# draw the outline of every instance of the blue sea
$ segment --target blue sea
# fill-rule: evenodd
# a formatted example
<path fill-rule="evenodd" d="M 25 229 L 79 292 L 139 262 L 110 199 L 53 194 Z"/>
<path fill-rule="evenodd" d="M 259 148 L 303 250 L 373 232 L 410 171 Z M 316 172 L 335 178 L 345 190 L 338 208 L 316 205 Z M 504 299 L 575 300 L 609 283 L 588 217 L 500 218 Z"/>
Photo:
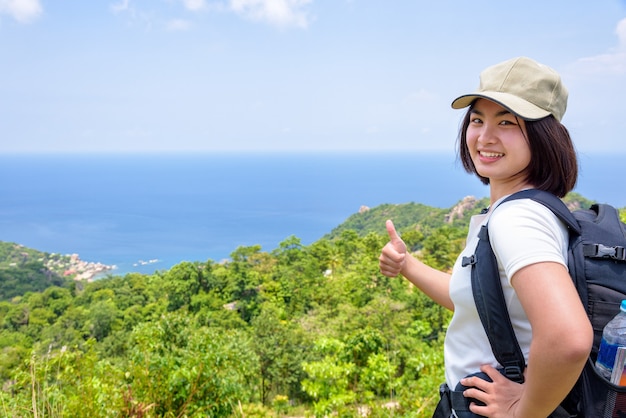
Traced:
<path fill-rule="evenodd" d="M 0 241 L 13 242 L 50 253 L 78 254 L 82 260 L 118 266 L 112 274 L 123 274 L 134 271 L 146 273 L 167 269 L 182 261 L 220 261 L 227 258 L 239 246 L 261 245 L 263 251 L 271 251 L 292 234 L 307 245 L 319 239 L 364 206 L 372 207 L 385 203 L 416 202 L 443 208 L 451 207 L 467 195 L 486 197 L 489 190 L 472 176 L 467 175 L 456 161 L 454 154 L 413 153 L 360 154 L 336 153 L 312 153 L 243 154 L 223 153 L 219 154 L 134 154 L 80 155 L 34 154 L 0 155 Z M 623 164 L 626 155 L 580 155 L 581 171 L 577 191 L 587 198 L 626 207 Z"/>

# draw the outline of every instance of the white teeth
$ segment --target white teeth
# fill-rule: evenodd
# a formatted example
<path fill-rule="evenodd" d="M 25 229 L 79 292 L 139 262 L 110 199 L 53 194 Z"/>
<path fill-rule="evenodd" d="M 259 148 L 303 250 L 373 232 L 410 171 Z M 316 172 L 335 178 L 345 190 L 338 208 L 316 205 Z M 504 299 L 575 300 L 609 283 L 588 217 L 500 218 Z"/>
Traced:
<path fill-rule="evenodd" d="M 482 155 L 486 157 L 492 158 L 501 157 L 505 154 L 502 153 L 486 152 L 481 152 L 481 156 Z"/>

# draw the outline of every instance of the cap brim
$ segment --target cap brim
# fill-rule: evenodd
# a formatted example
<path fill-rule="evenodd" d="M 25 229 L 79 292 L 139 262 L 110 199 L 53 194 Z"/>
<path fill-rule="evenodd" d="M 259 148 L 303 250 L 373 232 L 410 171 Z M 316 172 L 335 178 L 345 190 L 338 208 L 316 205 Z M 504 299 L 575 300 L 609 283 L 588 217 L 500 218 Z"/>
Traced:
<path fill-rule="evenodd" d="M 490 100 L 505 108 L 514 114 L 526 120 L 536 120 L 543 119 L 551 114 L 547 111 L 527 101 L 511 94 L 500 92 L 478 92 L 460 96 L 453 101 L 451 105 L 453 109 L 461 109 L 470 106 L 476 100 L 480 98 Z"/>

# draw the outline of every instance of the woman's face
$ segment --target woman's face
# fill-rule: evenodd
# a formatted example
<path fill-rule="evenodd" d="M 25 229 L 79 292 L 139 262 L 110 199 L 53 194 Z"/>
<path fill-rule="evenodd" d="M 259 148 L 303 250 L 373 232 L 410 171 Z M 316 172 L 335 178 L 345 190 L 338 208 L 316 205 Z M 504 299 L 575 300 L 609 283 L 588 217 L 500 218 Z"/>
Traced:
<path fill-rule="evenodd" d="M 489 178 L 491 186 L 502 184 L 514 184 L 525 183 L 526 175 L 525 171 L 530 162 L 531 153 L 527 139 L 527 134 L 525 122 L 501 106 L 487 99 L 478 99 L 474 104 L 470 112 L 470 119 L 466 134 L 466 143 L 469 153 L 479 175 Z"/>

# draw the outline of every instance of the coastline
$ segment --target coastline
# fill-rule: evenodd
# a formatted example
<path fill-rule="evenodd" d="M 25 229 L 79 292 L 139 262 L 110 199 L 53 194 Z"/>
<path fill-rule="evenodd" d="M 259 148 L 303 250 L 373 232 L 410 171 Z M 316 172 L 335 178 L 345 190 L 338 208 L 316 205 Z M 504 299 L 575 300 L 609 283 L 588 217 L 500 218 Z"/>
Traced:
<path fill-rule="evenodd" d="M 61 272 L 64 277 L 70 277 L 77 281 L 84 281 L 92 282 L 97 276 L 105 274 L 117 268 L 115 265 L 108 265 L 98 262 L 90 262 L 81 260 L 78 254 L 72 254 L 64 257 L 63 259 L 59 260 L 50 259 L 47 264 L 47 267 L 53 270 Z"/>

